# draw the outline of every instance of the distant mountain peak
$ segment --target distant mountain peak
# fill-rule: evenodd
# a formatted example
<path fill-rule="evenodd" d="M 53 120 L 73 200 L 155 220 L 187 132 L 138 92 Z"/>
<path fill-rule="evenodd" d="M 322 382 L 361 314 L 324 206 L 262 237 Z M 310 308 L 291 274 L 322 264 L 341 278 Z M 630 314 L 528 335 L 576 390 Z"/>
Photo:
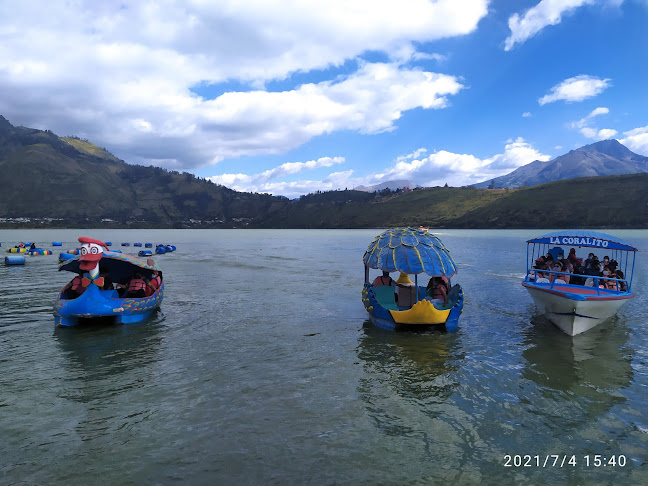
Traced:
<path fill-rule="evenodd" d="M 558 180 L 585 177 L 644 173 L 648 172 L 648 157 L 634 153 L 615 139 L 610 139 L 597 142 L 572 150 L 567 153 L 547 162 L 539 163 L 535 161 L 520 167 L 508 174 L 473 185 L 477 188 L 516 188 L 524 186 L 531 186 Z"/>
<path fill-rule="evenodd" d="M 406 188 L 412 189 L 417 187 L 417 184 L 410 181 L 404 180 L 392 180 L 383 183 L 371 186 L 356 186 L 354 189 L 358 191 L 371 192 L 375 192 L 380 191 L 386 189 L 394 190 Z"/>
<path fill-rule="evenodd" d="M 608 139 L 584 146 L 577 150 L 588 152 L 599 152 L 610 156 L 624 158 L 638 155 L 631 151 L 617 140 L 615 139 Z"/>

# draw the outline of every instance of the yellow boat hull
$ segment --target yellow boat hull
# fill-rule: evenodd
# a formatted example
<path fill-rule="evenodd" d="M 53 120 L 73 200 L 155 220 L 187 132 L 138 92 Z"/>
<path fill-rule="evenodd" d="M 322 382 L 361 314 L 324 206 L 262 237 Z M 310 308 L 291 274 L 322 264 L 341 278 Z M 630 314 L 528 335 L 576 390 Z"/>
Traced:
<path fill-rule="evenodd" d="M 392 317 L 397 324 L 442 324 L 446 322 L 450 313 L 450 309 L 442 310 L 436 309 L 430 301 L 426 300 L 421 300 L 413 305 L 410 309 L 402 311 L 389 310 Z"/>

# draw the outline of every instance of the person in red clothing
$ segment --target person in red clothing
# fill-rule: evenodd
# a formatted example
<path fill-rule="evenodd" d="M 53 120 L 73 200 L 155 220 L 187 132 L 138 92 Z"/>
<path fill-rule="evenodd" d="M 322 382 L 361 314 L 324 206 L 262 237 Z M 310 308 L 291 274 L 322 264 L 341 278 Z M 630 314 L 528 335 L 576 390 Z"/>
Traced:
<path fill-rule="evenodd" d="M 578 268 L 582 265 L 583 259 L 576 256 L 576 250 L 575 248 L 571 248 L 569 254 L 567 258 L 571 264 L 574 269 Z"/>
<path fill-rule="evenodd" d="M 162 281 L 161 280 L 161 276 L 159 271 L 155 270 L 150 280 L 146 283 L 146 287 L 145 292 L 147 297 L 153 295 L 161 285 Z"/>
<path fill-rule="evenodd" d="M 140 273 L 136 273 L 131 279 L 128 284 L 126 288 L 126 297 L 142 298 L 146 296 L 146 282 L 143 277 Z"/>
<path fill-rule="evenodd" d="M 394 281 L 390 276 L 388 271 L 383 271 L 381 276 L 376 277 L 376 278 L 373 283 L 375 287 L 379 286 L 386 285 L 394 286 Z"/>

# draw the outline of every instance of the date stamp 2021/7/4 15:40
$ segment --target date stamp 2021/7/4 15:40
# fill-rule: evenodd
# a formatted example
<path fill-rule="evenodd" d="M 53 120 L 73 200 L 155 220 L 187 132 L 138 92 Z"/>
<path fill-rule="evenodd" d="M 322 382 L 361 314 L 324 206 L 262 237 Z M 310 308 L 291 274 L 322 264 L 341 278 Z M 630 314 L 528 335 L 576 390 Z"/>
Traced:
<path fill-rule="evenodd" d="M 621 454 L 617 455 L 590 454 L 584 455 L 552 454 L 520 455 L 505 454 L 503 467 L 513 467 L 517 468 L 522 467 L 550 468 L 561 467 L 607 467 L 611 468 L 618 467 L 624 468 L 628 463 L 626 456 Z"/>

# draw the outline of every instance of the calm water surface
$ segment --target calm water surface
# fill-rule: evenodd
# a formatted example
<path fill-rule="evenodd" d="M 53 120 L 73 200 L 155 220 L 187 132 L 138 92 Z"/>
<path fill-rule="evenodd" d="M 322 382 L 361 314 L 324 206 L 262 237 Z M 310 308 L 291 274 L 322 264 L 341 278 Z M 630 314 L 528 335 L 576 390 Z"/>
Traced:
<path fill-rule="evenodd" d="M 570 338 L 535 312 L 531 299 L 521 285 L 526 255 L 525 240 L 543 231 L 441 231 L 437 233 L 453 253 L 467 298 L 458 333 L 392 333 L 371 326 L 361 301 L 364 250 L 379 230 L 0 230 L 2 250 L 24 239 L 51 249 L 51 241 L 64 241 L 63 249 L 74 248 L 77 236 L 85 235 L 110 240 L 117 249 L 122 241 L 176 244 L 178 251 L 156 257 L 165 274 L 166 290 L 161 311 L 147 323 L 55 330 L 51 311 L 58 291 L 72 275 L 58 270 L 57 255 L 28 257 L 26 266 L 0 268 L 0 484 L 79 485 L 205 484 L 412 485 L 443 484 L 648 484 L 648 385 L 646 321 L 648 298 L 648 235 L 642 231 L 613 231 L 641 249 L 634 287 L 637 294 L 615 317 L 586 334 Z M 540 467 L 505 467 L 505 455 L 539 455 Z M 625 456 L 626 466 L 594 467 L 594 454 Z M 576 466 L 541 466 L 546 455 L 575 456 Z"/>

